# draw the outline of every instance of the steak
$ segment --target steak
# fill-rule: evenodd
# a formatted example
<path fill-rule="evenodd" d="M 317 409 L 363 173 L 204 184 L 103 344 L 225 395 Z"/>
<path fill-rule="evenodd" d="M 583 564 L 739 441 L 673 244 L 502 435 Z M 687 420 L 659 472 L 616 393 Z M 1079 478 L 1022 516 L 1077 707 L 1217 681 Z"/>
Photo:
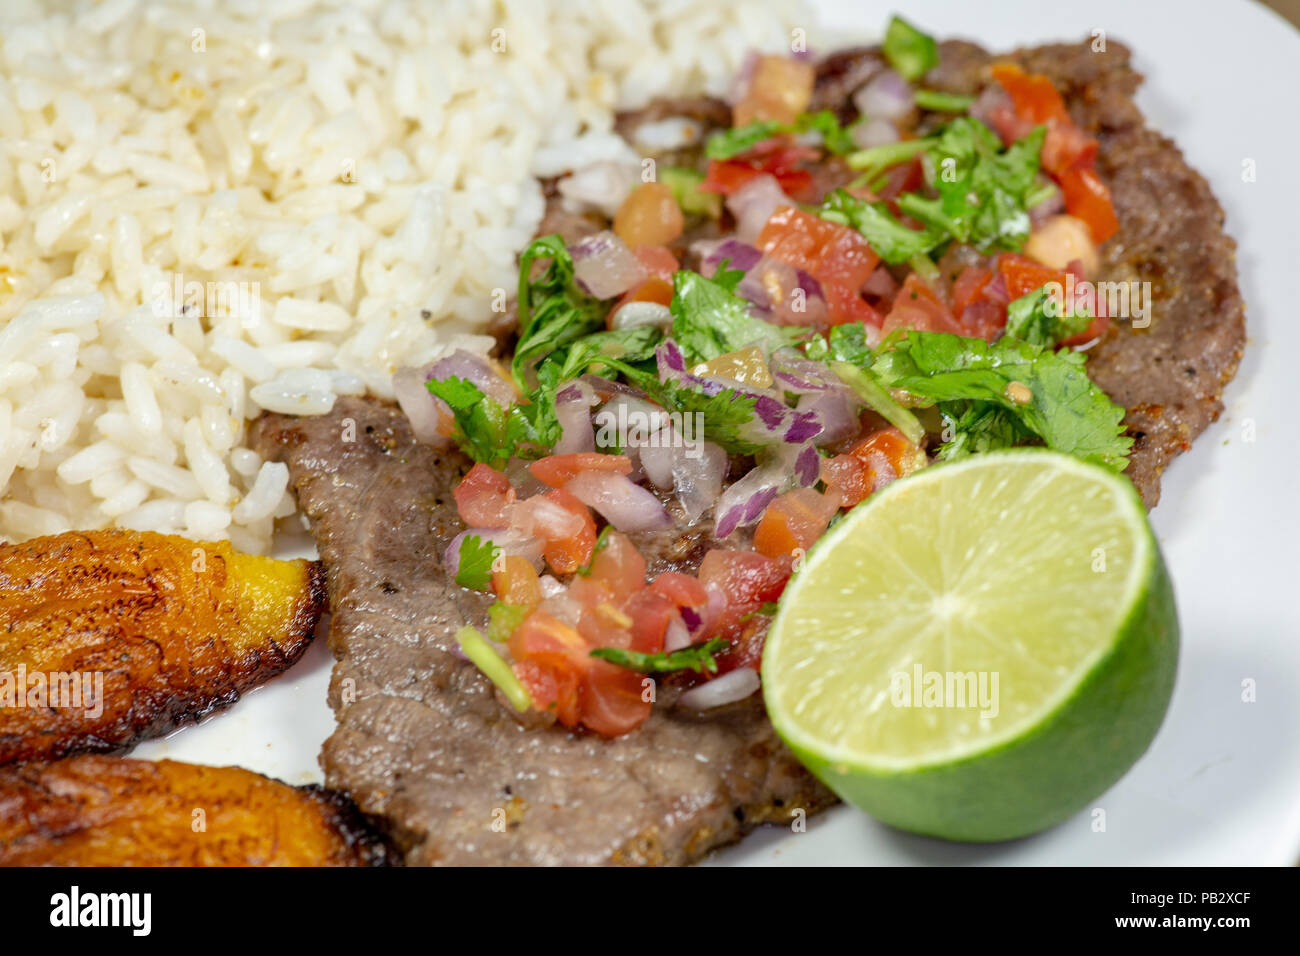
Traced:
<path fill-rule="evenodd" d="M 688 862 L 766 822 L 788 823 L 798 809 L 810 814 L 835 802 L 833 796 L 810 776 L 777 738 L 757 697 L 702 715 L 660 706 L 638 731 L 613 740 L 518 722 L 480 671 L 459 654 L 454 634 L 463 625 L 481 626 L 486 618 L 487 596 L 454 585 L 443 568 L 442 552 L 462 527 L 451 492 L 471 463 L 459 454 L 416 443 L 400 409 L 377 400 L 344 398 L 327 415 L 305 419 L 268 414 L 257 423 L 254 442 L 265 458 L 287 462 L 300 506 L 309 517 L 327 575 L 332 617 L 328 643 L 337 659 L 328 696 L 339 723 L 321 755 L 328 786 L 346 791 L 365 813 L 386 819 L 409 864 L 655 864 Z M 668 547 L 656 563 L 674 563 L 674 549 Z"/>
<path fill-rule="evenodd" d="M 1121 229 L 1101 248 L 1103 280 L 1150 282 L 1150 326 L 1140 329 L 1123 320 L 1111 323 L 1113 331 L 1090 352 L 1086 370 L 1092 380 L 1127 411 L 1126 424 L 1135 441 L 1126 472 L 1150 508 L 1159 500 L 1160 478 L 1166 466 L 1222 413 L 1222 391 L 1235 374 L 1245 345 L 1244 306 L 1237 283 L 1234 241 L 1223 232 L 1224 214 L 1204 178 L 1187 164 L 1176 144 L 1147 127 L 1132 97 L 1142 78 L 1131 66 L 1129 49 L 1109 40 L 1104 52 L 1093 52 L 1089 41 L 1031 48 L 997 59 L 1018 61 L 1026 70 L 1047 74 L 1061 91 L 1075 122 L 1099 140 L 1097 169 L 1109 187 Z M 972 44 L 954 41 L 941 44 L 941 62 L 926 78 L 926 85 L 950 92 L 976 94 L 987 82 L 992 56 Z M 876 51 L 863 49 L 858 55 L 872 57 Z"/>
<path fill-rule="evenodd" d="M 347 792 L 366 814 L 384 818 L 410 864 L 649 864 L 689 862 L 764 822 L 786 823 L 797 808 L 814 813 L 835 799 L 802 768 L 776 737 L 757 697 L 701 716 L 658 705 L 646 724 L 613 741 L 516 718 L 484 676 L 458 653 L 454 634 L 461 625 L 483 625 L 488 599 L 448 580 L 441 553 L 462 527 L 450 492 L 470 464 L 463 456 L 417 444 L 398 408 L 378 400 L 344 398 L 329 415 L 304 419 L 267 414 L 256 425 L 255 444 L 265 458 L 287 462 L 300 505 L 309 518 L 327 574 L 333 620 L 328 641 L 337 659 L 329 695 L 338 723 L 320 758 L 329 786 Z M 1089 356 L 1088 374 L 1128 411 L 1126 421 L 1135 441 L 1128 472 L 1149 506 L 1158 500 L 1160 472 L 1222 411 L 1220 392 L 1235 372 L 1244 343 L 1243 305 L 1236 285 L 1233 242 L 1222 231 L 1223 214 L 1202 177 L 1188 167 L 1174 143 L 1147 129 L 1131 97 L 1140 80 L 1124 47 L 1111 41 L 1103 54 L 1081 44 L 1024 49 L 1006 57 L 1054 78 L 1077 122 L 1100 140 L 1098 168 L 1110 186 L 1121 229 L 1103 248 L 1104 279 L 1150 281 L 1155 301 L 1149 329 L 1118 323 Z M 853 118 L 848 97 L 880 58 L 877 47 L 838 53 L 821 64 L 813 105 Z M 957 93 L 976 93 L 987 81 L 991 56 L 972 44 L 950 41 L 924 85 Z M 641 542 L 655 567 L 693 569 L 713 541 L 699 526 L 684 535 Z M 547 225 L 578 235 L 595 227 L 581 217 L 562 218 L 553 200 Z M 622 118 L 619 129 L 683 112 L 675 102 Z M 698 100 L 692 114 L 705 123 L 726 122 L 716 104 Z M 828 164 L 827 179 L 845 175 Z"/>

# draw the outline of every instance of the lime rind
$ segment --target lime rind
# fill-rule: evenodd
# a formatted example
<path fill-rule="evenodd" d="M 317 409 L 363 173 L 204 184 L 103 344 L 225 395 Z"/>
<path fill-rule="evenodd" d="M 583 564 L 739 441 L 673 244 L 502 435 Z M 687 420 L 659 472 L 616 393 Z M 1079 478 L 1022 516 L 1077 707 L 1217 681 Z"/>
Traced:
<path fill-rule="evenodd" d="M 764 693 L 775 728 L 795 753 L 838 794 L 893 826 L 959 840 L 999 840 L 1034 832 L 1071 814 L 1114 782 L 1146 748 L 1160 724 L 1172 690 L 1177 658 L 1178 628 L 1171 587 L 1139 499 L 1125 479 L 1072 459 L 1041 450 L 1017 450 L 935 467 L 891 486 L 862 506 L 884 516 L 896 510 L 902 496 L 934 497 L 964 485 L 974 475 L 953 476 L 958 469 L 1028 468 L 1037 463 L 1052 473 L 1080 479 L 1112 496 L 1095 513 L 1115 516 L 1114 531 L 1129 542 L 1123 580 L 1111 582 L 1111 601 L 1096 618 L 1085 622 L 1097 634 L 1065 674 L 1051 673 L 1052 691 L 1039 697 L 1031 711 L 990 733 L 907 754 L 873 753 L 829 739 L 784 694 L 797 684 L 808 690 L 806 675 L 790 680 L 790 671 L 821 667 L 853 687 L 852 662 L 834 668 L 786 658 L 783 639 L 807 645 L 815 616 L 799 611 L 816 580 L 845 575 L 845 540 L 874 526 L 874 519 L 854 511 L 812 550 L 788 588 L 771 630 L 763 664 Z M 836 677 L 832 676 L 818 705 L 834 706 Z M 954 537 L 941 527 L 936 547 L 952 548 Z M 879 712 L 865 706 L 851 713 L 872 721 Z M 891 625 L 905 640 L 907 614 Z M 863 612 L 857 620 L 870 627 L 870 613 Z M 1030 616 L 1044 612 L 1042 607 L 1029 607 Z M 943 573 L 952 573 L 962 561 L 955 561 Z"/>

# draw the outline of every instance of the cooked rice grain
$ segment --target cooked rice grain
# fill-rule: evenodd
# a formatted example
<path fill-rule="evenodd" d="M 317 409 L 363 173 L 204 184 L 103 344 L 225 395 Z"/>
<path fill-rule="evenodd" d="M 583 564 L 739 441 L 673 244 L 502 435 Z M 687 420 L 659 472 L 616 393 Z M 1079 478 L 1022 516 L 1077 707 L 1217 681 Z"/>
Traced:
<path fill-rule="evenodd" d="M 533 177 L 628 153 L 611 131 L 613 108 L 638 106 L 654 95 L 724 90 L 747 48 L 782 48 L 800 13 L 756 0 L 568 3 L 473 0 L 269 4 L 259 0 L 159 4 L 135 1 L 19 3 L 0 8 L 0 539 L 115 524 L 225 539 L 254 551 L 268 548 L 275 520 L 294 511 L 285 472 L 244 447 L 247 423 L 264 409 L 305 414 L 328 411 L 339 394 L 391 394 L 390 377 L 397 366 L 428 362 L 452 347 L 485 349 L 493 289 L 513 287 L 514 258 L 539 223 L 544 203 Z"/>

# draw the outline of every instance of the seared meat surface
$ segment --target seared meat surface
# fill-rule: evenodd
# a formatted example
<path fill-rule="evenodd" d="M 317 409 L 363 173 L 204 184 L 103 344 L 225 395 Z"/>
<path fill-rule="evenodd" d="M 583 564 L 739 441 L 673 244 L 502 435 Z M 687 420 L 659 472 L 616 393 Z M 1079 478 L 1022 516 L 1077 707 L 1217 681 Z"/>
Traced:
<path fill-rule="evenodd" d="M 450 491 L 470 464 L 460 456 L 416 444 L 399 410 L 376 400 L 341 399 L 331 415 L 302 419 L 268 414 L 258 425 L 257 446 L 266 457 L 287 462 L 301 506 L 310 518 L 328 576 L 333 623 L 329 642 L 338 660 L 329 697 L 339 722 L 321 757 L 329 786 L 346 791 L 366 813 L 386 818 L 409 863 L 685 863 L 765 822 L 786 823 L 796 807 L 815 812 L 834 798 L 804 771 L 774 735 L 757 697 L 703 717 L 660 706 L 642 728 L 614 740 L 519 722 L 487 680 L 456 652 L 455 630 L 463 624 L 483 625 L 487 599 L 452 584 L 442 568 L 441 553 L 461 526 Z M 1128 410 L 1127 422 L 1136 439 L 1128 472 L 1150 507 L 1158 500 L 1160 472 L 1223 410 L 1219 394 L 1235 372 L 1244 342 L 1243 309 L 1235 278 L 1234 243 L 1222 231 L 1223 213 L 1204 182 L 1170 141 L 1147 129 L 1131 97 L 1139 82 L 1126 49 L 1112 40 L 1103 54 L 1083 43 L 1022 50 L 1009 57 L 1055 79 L 1077 123 L 1100 140 L 1099 169 L 1112 191 L 1121 232 L 1103 247 L 1103 279 L 1150 281 L 1154 309 L 1149 329 L 1135 329 L 1122 320 L 1088 358 L 1089 376 Z M 975 46 L 944 43 L 941 63 L 925 80 L 927 88 L 978 93 L 994 58 Z M 812 108 L 832 108 L 851 118 L 846 102 L 877 50 L 838 53 L 822 65 Z M 699 531 L 696 540 L 637 541 L 658 566 L 695 567 L 711 542 Z M 582 235 L 594 225 L 552 205 L 544 230 Z M 682 112 L 679 105 L 622 118 L 619 129 Z M 703 103 L 698 119 L 716 121 Z"/>
<path fill-rule="evenodd" d="M 483 624 L 487 598 L 451 583 L 442 566 L 442 551 L 462 527 L 450 491 L 470 464 L 464 457 L 415 443 L 403 414 L 394 406 L 371 399 L 341 399 L 331 414 L 309 419 L 270 415 L 259 421 L 256 445 L 266 457 L 287 462 L 300 505 L 309 517 L 329 580 L 332 649 L 338 659 L 329 695 L 339 723 L 321 755 L 328 785 L 348 792 L 365 813 L 387 818 L 409 864 L 510 864 L 685 863 L 765 822 L 786 823 L 797 808 L 812 813 L 835 799 L 799 765 L 774 734 L 758 697 L 704 716 L 662 707 L 635 733 L 611 740 L 552 727 L 525 727 L 498 699 L 490 681 L 456 652 L 455 631 L 464 624 Z"/>

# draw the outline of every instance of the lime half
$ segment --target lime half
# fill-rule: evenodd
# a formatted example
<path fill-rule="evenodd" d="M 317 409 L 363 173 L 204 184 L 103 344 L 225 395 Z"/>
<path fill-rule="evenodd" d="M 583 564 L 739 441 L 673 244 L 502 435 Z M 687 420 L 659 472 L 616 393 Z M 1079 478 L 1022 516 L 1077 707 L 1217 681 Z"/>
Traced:
<path fill-rule="evenodd" d="M 885 489 L 845 516 L 810 552 L 785 592 L 767 638 L 762 665 L 764 698 L 775 729 L 803 762 L 841 797 L 894 827 L 955 840 L 996 841 L 1025 835 L 1055 824 L 1082 808 L 1116 781 L 1146 749 L 1164 718 L 1177 662 L 1178 626 L 1170 583 L 1142 505 L 1128 480 L 1097 466 L 1044 450 L 1025 449 L 984 455 L 926 469 Z"/>

